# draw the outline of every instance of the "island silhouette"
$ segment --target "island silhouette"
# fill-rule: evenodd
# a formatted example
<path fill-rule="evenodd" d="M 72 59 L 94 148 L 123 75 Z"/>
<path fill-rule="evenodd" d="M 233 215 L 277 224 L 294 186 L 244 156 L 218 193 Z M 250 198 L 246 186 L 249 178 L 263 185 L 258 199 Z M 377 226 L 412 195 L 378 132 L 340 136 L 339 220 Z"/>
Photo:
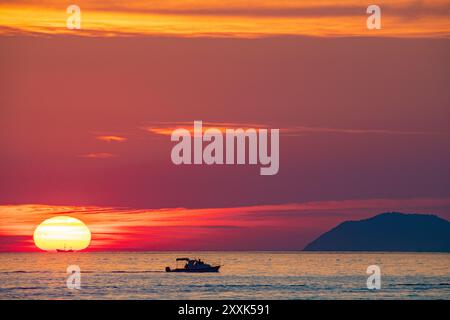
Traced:
<path fill-rule="evenodd" d="M 367 219 L 356 221 L 346 221 L 321 235 L 305 247 L 303 251 L 376 251 L 399 252 L 450 252 L 450 222 L 435 215 L 427 214 L 408 214 L 396 212 L 389 212 L 377 215 Z"/>

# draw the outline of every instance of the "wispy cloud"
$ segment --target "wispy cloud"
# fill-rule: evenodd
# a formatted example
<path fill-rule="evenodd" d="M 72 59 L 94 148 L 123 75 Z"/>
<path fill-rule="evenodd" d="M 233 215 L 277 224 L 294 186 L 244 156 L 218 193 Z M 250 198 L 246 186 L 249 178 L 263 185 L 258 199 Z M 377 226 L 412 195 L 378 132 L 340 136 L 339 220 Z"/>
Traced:
<path fill-rule="evenodd" d="M 415 131 L 389 130 L 391 129 L 361 129 L 339 128 L 316 127 L 310 126 L 298 126 L 285 129 L 286 132 L 292 135 L 313 134 L 367 134 L 390 135 L 425 135 L 440 134 L 437 132 Z"/>
<path fill-rule="evenodd" d="M 101 141 L 110 142 L 123 142 L 127 141 L 127 138 L 121 136 L 109 135 L 100 135 L 102 136 L 97 136 L 96 138 Z"/>
<path fill-rule="evenodd" d="M 286 136 L 300 136 L 310 134 L 341 134 L 364 135 L 368 134 L 383 135 L 427 135 L 440 134 L 437 132 L 415 131 L 384 129 L 368 129 L 346 128 L 336 128 L 312 126 L 297 126 L 281 127 L 272 124 L 252 123 L 211 122 L 202 122 L 202 130 L 204 131 L 210 128 L 215 128 L 225 133 L 226 129 L 236 129 L 241 128 L 245 130 L 249 128 L 262 129 L 280 129 L 281 133 Z M 166 135 L 170 136 L 174 130 L 181 128 L 188 130 L 193 135 L 193 122 L 160 122 L 151 124 L 143 128 L 148 132 L 157 135 Z"/>
<path fill-rule="evenodd" d="M 188 130 L 192 136 L 194 128 L 193 129 L 194 122 L 158 122 L 145 126 L 143 129 L 150 133 L 160 135 L 166 135 L 170 136 L 174 130 L 182 128 Z M 219 130 L 223 133 L 225 133 L 226 129 L 236 129 L 243 128 L 241 129 L 256 128 L 270 128 L 263 124 L 253 123 L 243 123 L 221 122 L 202 122 L 202 132 L 210 128 L 214 128 Z"/>
<path fill-rule="evenodd" d="M 361 36 L 436 37 L 449 36 L 450 28 L 448 21 L 450 14 L 450 4 L 446 1 L 417 0 L 381 1 L 377 2 L 382 8 L 383 30 L 368 31 L 365 25 L 367 2 L 356 0 L 303 1 L 293 0 L 282 1 L 270 0 L 234 0 L 222 1 L 200 0 L 185 1 L 167 0 L 156 0 L 152 1 L 138 0 L 120 2 L 103 0 L 99 1 L 82 1 L 78 3 L 82 10 L 82 30 L 74 32 L 65 28 L 66 12 L 59 1 L 51 0 L 38 1 L 32 0 L 6 1 L 0 4 L 1 22 L 0 33 L 71 34 L 83 36 L 121 36 L 166 35 L 189 37 L 195 36 L 258 37 L 281 35 L 332 36 Z"/>
<path fill-rule="evenodd" d="M 117 156 L 117 155 L 109 153 L 89 153 L 87 154 L 83 154 L 78 156 L 82 158 L 97 159 L 104 159 L 113 158 Z"/>

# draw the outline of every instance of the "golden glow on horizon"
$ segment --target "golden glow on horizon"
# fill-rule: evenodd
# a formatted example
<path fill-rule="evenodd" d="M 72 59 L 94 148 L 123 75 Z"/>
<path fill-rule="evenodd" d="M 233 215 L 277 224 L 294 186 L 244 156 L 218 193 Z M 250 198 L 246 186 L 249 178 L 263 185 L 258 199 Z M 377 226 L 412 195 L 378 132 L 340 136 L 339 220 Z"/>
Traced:
<path fill-rule="evenodd" d="M 272 0 L 254 1 L 230 0 L 225 3 L 220 1 L 196 0 L 187 2 L 170 0 L 149 2 L 142 0 L 120 3 L 83 1 L 79 3 L 81 10 L 81 30 L 67 30 L 66 25 L 67 13 L 61 4 L 51 0 L 38 1 L 22 1 L 0 4 L 0 34 L 67 34 L 83 36 L 108 36 L 165 35 L 188 37 L 204 36 L 244 37 L 248 38 L 278 35 L 337 36 L 381 36 L 404 37 L 446 37 L 450 35 L 449 10 L 449 3 L 444 1 L 422 1 L 419 6 L 416 1 L 410 0 L 393 2 L 381 1 L 377 4 L 382 7 L 382 30 L 372 31 L 366 28 L 366 9 L 368 4 L 362 1 L 354 0 L 317 2 L 312 0 L 300 1 L 278 1 Z"/>
<path fill-rule="evenodd" d="M 91 233 L 88 227 L 81 221 L 75 218 L 66 216 L 57 216 L 44 221 L 35 229 L 33 237 L 35 245 L 41 250 L 50 251 L 59 249 L 74 250 L 83 250 L 89 246 L 91 239 Z"/>
<path fill-rule="evenodd" d="M 416 199 L 377 199 L 330 201 L 232 207 L 222 208 L 204 208 L 190 209 L 182 208 L 138 209 L 88 206 L 54 206 L 34 204 L 24 205 L 0 205 L 0 251 L 34 251 L 37 244 L 33 244 L 33 231 L 37 232 L 36 226 L 52 217 L 62 218 L 61 214 L 71 215 L 87 223 L 92 234 L 92 242 L 84 241 L 92 251 L 142 248 L 158 250 L 180 248 L 192 241 L 204 241 L 216 236 L 220 230 L 249 230 L 249 228 L 263 230 L 273 229 L 282 230 L 294 227 L 299 231 L 314 225 L 323 225 L 331 227 L 346 218 L 340 213 L 347 212 L 349 219 L 361 214 L 365 217 L 376 212 L 386 212 L 395 208 L 399 211 L 413 212 L 419 210 L 430 212 L 441 212 L 450 205 L 450 198 L 418 198 Z M 49 249 L 64 248 L 64 242 Z M 70 249 L 71 244 L 66 241 L 66 248 Z M 84 228 L 86 236 L 91 235 Z"/>

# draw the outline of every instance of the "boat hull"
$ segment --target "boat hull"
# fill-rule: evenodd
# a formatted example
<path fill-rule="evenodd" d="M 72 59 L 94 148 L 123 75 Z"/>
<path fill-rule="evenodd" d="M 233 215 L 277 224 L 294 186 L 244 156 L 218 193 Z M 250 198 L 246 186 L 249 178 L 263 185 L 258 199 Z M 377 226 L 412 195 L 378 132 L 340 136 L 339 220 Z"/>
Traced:
<path fill-rule="evenodd" d="M 171 269 L 168 267 L 166 268 L 166 272 L 175 272 L 194 273 L 202 273 L 219 272 L 220 266 L 213 266 L 213 267 L 194 269 L 187 269 L 183 268 Z"/>

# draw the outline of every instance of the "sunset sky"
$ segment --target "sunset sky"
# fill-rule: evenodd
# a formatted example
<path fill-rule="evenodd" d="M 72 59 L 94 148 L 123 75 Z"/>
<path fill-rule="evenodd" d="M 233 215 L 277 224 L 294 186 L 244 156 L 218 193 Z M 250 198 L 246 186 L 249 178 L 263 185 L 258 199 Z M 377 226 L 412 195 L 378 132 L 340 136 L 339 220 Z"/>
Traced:
<path fill-rule="evenodd" d="M 448 0 L 398 0 L 394 1 L 380 0 L 375 3 L 358 0 L 282 0 L 161 0 L 101 1 L 83 0 L 70 2 L 54 0 L 22 0 L 17 1 L 1 1 L 2 23 L 1 33 L 35 34 L 71 34 L 66 25 L 65 8 L 70 4 L 77 4 L 82 10 L 82 36 L 152 35 L 200 36 L 253 38 L 274 35 L 351 36 L 358 35 L 373 36 L 418 37 L 427 36 L 440 37 L 449 35 L 449 23 L 450 5 Z M 366 8 L 371 4 L 377 4 L 382 8 L 383 18 L 383 28 L 375 34 L 366 28 Z"/>
<path fill-rule="evenodd" d="M 344 220 L 365 218 L 386 211 L 433 213 L 450 220 L 450 63 L 450 1 L 377 1 L 382 11 L 382 30 L 366 30 L 367 2 L 354 0 L 340 1 L 236 1 L 75 1 L 82 8 L 82 30 L 67 30 L 66 23 L 68 1 L 37 1 L 0 1 L 0 251 L 38 251 L 32 240 L 33 231 L 43 220 L 58 215 L 72 216 L 86 222 L 92 233 L 91 250 L 299 250 L 316 236 Z M 180 126 L 191 130 L 195 119 L 215 128 L 280 128 L 280 170 L 276 176 L 260 176 L 258 166 L 174 166 L 171 161 L 170 131 Z"/>

